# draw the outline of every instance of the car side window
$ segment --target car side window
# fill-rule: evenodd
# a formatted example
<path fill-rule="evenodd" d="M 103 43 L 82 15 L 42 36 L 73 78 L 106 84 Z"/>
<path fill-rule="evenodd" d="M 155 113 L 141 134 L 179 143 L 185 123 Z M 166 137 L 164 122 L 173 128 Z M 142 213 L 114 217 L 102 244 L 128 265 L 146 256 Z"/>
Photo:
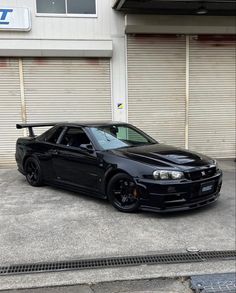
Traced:
<path fill-rule="evenodd" d="M 60 143 L 60 144 L 72 147 L 80 148 L 82 144 L 83 145 L 86 145 L 91 144 L 91 143 L 87 135 L 82 128 L 78 127 L 70 127 L 66 132 L 63 137 Z"/>
<path fill-rule="evenodd" d="M 62 132 L 64 128 L 65 127 L 58 127 L 56 130 L 49 132 L 47 136 L 44 139 L 44 141 L 51 143 L 55 143 L 56 144 L 58 139 Z"/>
<path fill-rule="evenodd" d="M 121 140 L 131 142 L 142 143 L 146 143 L 149 141 L 146 138 L 133 129 L 131 128 L 120 126 L 118 126 L 116 132 L 116 137 Z"/>

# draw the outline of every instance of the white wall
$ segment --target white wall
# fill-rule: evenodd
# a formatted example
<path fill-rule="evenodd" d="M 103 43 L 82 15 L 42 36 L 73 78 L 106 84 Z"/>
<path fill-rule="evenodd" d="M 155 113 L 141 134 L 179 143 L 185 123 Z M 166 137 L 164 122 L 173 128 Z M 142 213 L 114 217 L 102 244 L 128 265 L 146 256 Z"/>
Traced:
<path fill-rule="evenodd" d="M 156 34 L 160 33 L 169 34 L 236 34 L 236 20 L 234 16 L 214 16 L 180 15 L 143 15 L 131 14 L 126 16 L 126 33 L 139 33 L 144 34 L 151 33 Z"/>
<path fill-rule="evenodd" d="M 111 35 L 113 42 L 113 57 L 111 61 L 112 69 L 112 85 L 113 107 L 113 120 L 118 121 L 123 121 L 127 122 L 128 119 L 127 114 L 127 92 L 126 87 L 127 89 L 126 79 L 127 81 L 126 72 L 126 49 L 125 26 L 125 19 L 124 15 L 111 9 Z M 118 104 L 123 103 L 123 108 L 118 110 Z"/>
<path fill-rule="evenodd" d="M 32 20 L 32 29 L 29 33 L 21 32 L 1 32 L 0 37 L 3 38 L 16 38 L 39 39 L 109 39 L 111 35 L 111 19 L 112 11 L 110 0 L 97 0 L 97 17 L 84 17 L 50 16 L 37 16 L 36 9 L 36 0 L 1 0 L 0 5 L 2 7 L 26 7 L 30 8 L 31 12 Z"/>
<path fill-rule="evenodd" d="M 117 110 L 117 103 L 122 102 L 126 105 L 126 98 L 125 47 L 125 19 L 124 15 L 112 9 L 112 2 L 109 0 L 97 0 L 97 17 L 38 16 L 36 12 L 36 0 L 1 0 L 0 6 L 9 8 L 14 7 L 26 7 L 30 9 L 32 20 L 32 29 L 28 32 L 20 32 L 0 31 L 0 56 L 63 56 L 67 57 L 72 56 L 89 56 L 94 57 L 98 56 L 105 57 L 103 56 L 111 57 L 111 73 L 113 114 L 113 120 L 126 121 L 126 108 Z"/>
<path fill-rule="evenodd" d="M 113 1 L 109 0 L 97 0 L 97 17 L 74 17 L 38 16 L 36 12 L 36 0 L 0 0 L 0 7 L 27 7 L 31 9 L 32 23 L 32 30 L 28 32 L 18 32 L 0 31 L 0 56 L 42 56 L 51 56 L 80 57 L 84 56 L 97 57 L 111 57 L 111 72 L 113 115 L 113 120 L 127 121 L 127 103 L 126 50 L 125 29 L 127 33 L 211 33 L 235 33 L 235 18 L 229 17 L 211 17 L 205 16 L 197 17 L 142 15 L 128 15 L 125 26 L 125 17 L 122 13 L 114 11 L 112 8 Z M 123 104 L 123 110 L 116 107 L 119 103 Z"/>

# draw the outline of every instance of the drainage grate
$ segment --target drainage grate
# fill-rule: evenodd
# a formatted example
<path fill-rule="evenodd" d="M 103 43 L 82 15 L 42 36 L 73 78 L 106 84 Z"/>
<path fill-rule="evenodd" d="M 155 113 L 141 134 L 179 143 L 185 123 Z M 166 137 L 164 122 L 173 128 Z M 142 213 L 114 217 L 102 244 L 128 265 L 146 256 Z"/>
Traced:
<path fill-rule="evenodd" d="M 0 276 L 4 275 L 21 274 L 37 273 L 46 272 L 56 272 L 70 270 L 79 270 L 90 269 L 105 268 L 116 267 L 129 266 L 148 265 L 167 264 L 184 263 L 199 262 L 221 260 L 228 260 L 236 258 L 236 250 L 229 250 L 227 251 L 209 251 L 188 253 L 163 254 L 153 255 L 137 256 L 115 257 L 109 258 L 87 259 L 76 260 L 70 261 L 66 261 L 42 263 L 26 264 L 20 264 L 5 266 L 0 267 Z"/>

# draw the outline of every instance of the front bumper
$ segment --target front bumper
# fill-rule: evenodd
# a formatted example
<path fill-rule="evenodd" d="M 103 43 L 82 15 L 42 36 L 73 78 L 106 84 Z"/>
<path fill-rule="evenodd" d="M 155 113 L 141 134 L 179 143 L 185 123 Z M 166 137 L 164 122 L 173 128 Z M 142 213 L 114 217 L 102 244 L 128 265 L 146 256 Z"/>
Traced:
<path fill-rule="evenodd" d="M 179 211 L 193 209 L 208 205 L 214 202 L 218 199 L 222 183 L 222 171 L 218 170 L 215 175 L 209 178 L 194 181 L 185 179 L 186 180 L 175 181 L 171 180 L 165 181 L 149 179 L 136 179 L 136 183 L 139 187 L 140 191 L 140 209 L 145 210 L 162 212 L 166 212 Z M 212 189 L 206 192 L 202 192 L 203 186 L 208 184 L 212 184 Z"/>

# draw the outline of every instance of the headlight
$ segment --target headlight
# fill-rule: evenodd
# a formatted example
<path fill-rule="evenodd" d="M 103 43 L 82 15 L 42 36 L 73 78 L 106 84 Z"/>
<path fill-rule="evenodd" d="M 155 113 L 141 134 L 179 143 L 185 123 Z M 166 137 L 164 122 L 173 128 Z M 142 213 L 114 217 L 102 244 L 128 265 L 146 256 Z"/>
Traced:
<path fill-rule="evenodd" d="M 180 171 L 175 171 L 161 170 L 157 170 L 153 172 L 153 175 L 154 179 L 158 180 L 162 179 L 160 180 L 166 180 L 171 179 L 176 180 L 184 178 L 184 173 Z"/>
<path fill-rule="evenodd" d="M 219 168 L 219 166 L 217 161 L 215 160 L 213 160 L 213 165 L 215 165 L 217 171 Z"/>
<path fill-rule="evenodd" d="M 172 171 L 171 174 L 172 179 L 180 179 L 184 177 L 184 176 L 183 172 L 176 171 Z"/>

